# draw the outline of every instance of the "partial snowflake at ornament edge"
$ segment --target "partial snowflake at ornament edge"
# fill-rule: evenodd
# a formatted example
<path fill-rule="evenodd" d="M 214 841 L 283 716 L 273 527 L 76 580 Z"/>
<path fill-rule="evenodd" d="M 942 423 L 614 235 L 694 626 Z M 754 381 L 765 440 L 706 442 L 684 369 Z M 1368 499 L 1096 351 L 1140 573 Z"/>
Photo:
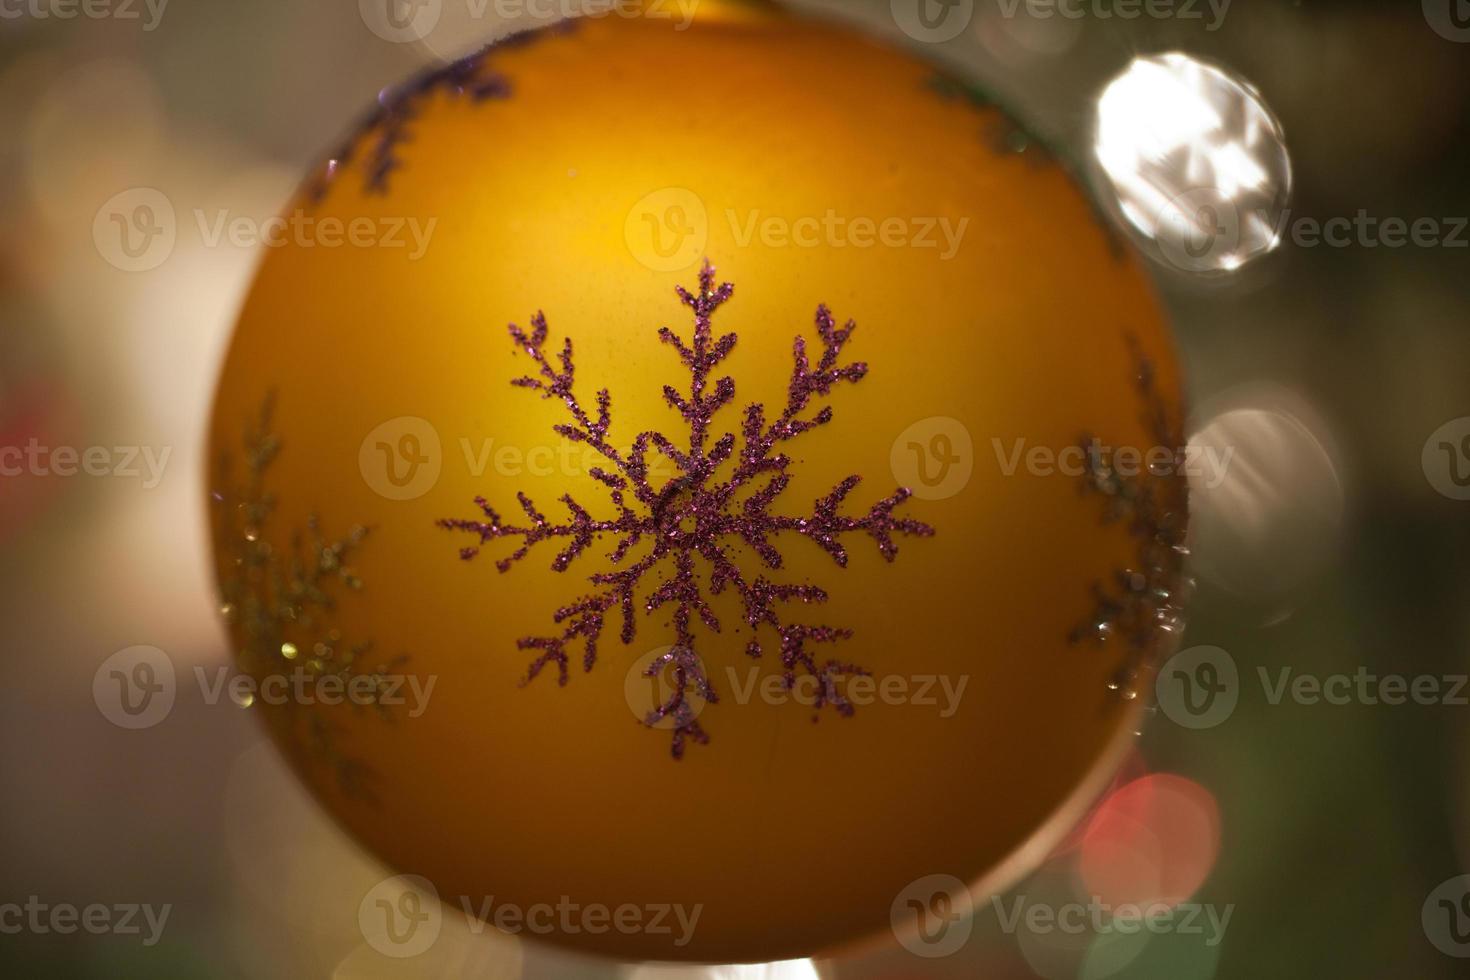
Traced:
<path fill-rule="evenodd" d="M 1102 519 L 1105 524 L 1125 521 L 1138 549 L 1133 565 L 1117 570 L 1112 583 L 1093 584 L 1094 609 L 1090 616 L 1068 635 L 1073 645 L 1088 639 L 1101 646 L 1123 643 L 1123 660 L 1107 686 L 1127 701 L 1137 698 L 1139 675 L 1168 654 L 1184 628 L 1184 606 L 1194 585 L 1187 572 L 1188 485 L 1185 476 L 1186 448 L 1182 422 L 1157 389 L 1153 365 L 1132 335 L 1126 337 L 1135 365 L 1135 388 L 1143 406 L 1141 420 L 1157 447 L 1168 451 L 1171 457 L 1157 471 L 1134 475 L 1120 474 L 1108 453 L 1088 434 L 1079 441 L 1087 460 L 1079 493 L 1105 497 Z"/>
<path fill-rule="evenodd" d="M 996 153 L 1021 156 L 1034 166 L 1055 165 L 1060 159 L 1045 140 L 1018 120 L 1000 101 L 977 84 L 948 71 L 936 70 L 927 80 L 926 84 L 932 91 L 946 101 L 962 100 L 975 110 L 990 110 L 998 114 L 998 118 L 989 120 L 985 134 L 988 143 Z"/>
<path fill-rule="evenodd" d="M 801 419 L 815 396 L 827 397 L 837 383 L 858 383 L 869 370 L 864 362 L 839 364 L 840 354 L 856 328 L 854 320 L 839 328 L 825 304 L 818 307 L 815 320 L 823 351 L 814 367 L 803 336 L 796 335 L 786 408 L 769 424 L 763 403 L 745 408 L 741 447 L 732 431 L 711 440 L 714 415 L 735 399 L 735 382 L 728 376 L 712 379 L 711 372 L 736 348 L 737 334 L 713 335 L 712 315 L 734 295 L 732 283 L 715 284 L 715 269 L 707 260 L 699 275 L 699 294 L 677 287 L 677 296 L 694 313 L 694 332 L 688 343 L 668 326 L 658 329 L 660 341 L 674 350 L 692 378 L 687 394 L 665 384 L 662 395 L 690 427 L 687 453 L 658 431 L 642 431 L 625 454 L 608 443 L 612 398 L 607 388 L 597 391 L 595 420 L 574 393 L 573 347 L 567 336 L 554 366 L 544 349 L 550 330 L 543 312 L 534 316 L 529 333 L 512 323 L 508 330 L 517 350 L 531 356 L 539 372 L 510 382 L 564 403 L 573 421 L 552 426 L 559 436 L 594 449 L 609 465 L 587 473 L 606 490 L 617 517 L 598 521 L 568 493 L 559 500 L 570 512 L 569 524 L 551 524 L 523 492 L 516 495 L 529 525 L 507 524 L 483 497 L 475 499 L 484 519 L 443 519 L 438 526 L 478 537 L 478 545 L 461 548 L 461 558 L 471 561 L 487 543 L 502 538 L 521 538 L 521 547 L 495 565 L 504 574 L 543 539 L 569 539 L 550 567 L 562 573 L 603 533 L 619 536 L 608 562 L 617 567 L 646 538 L 650 552 L 622 571 L 596 571 L 588 580 L 600 589 L 556 609 L 552 621 L 564 627 L 559 636 L 521 637 L 518 649 L 539 651 L 522 683 L 533 681 L 548 664 L 557 664 L 559 685 L 568 681 L 568 643 L 582 642 L 584 672 L 593 669 L 607 614 L 616 608 L 622 619 L 621 642 L 629 646 L 636 635 L 636 603 L 647 615 L 666 605 L 673 606 L 674 644 L 643 672 L 650 679 L 672 668 L 672 693 L 643 720 L 649 728 L 672 721 L 671 756 L 682 759 L 686 741 L 710 741 L 689 701 L 693 693 L 711 704 L 719 702 L 695 649 L 694 617 L 711 633 L 720 634 L 722 625 L 707 601 L 695 572 L 696 555 L 709 566 L 709 596 L 736 588 L 748 628 L 773 628 L 779 638 L 783 685 L 791 690 L 800 672 L 817 680 L 816 711 L 829 704 L 843 717 L 855 711 L 840 689 L 842 678 L 867 674 L 864 668 L 832 658 L 819 665 L 807 645 L 835 643 L 852 637 L 851 629 L 785 622 L 776 609 L 782 602 L 821 603 L 829 596 L 820 586 L 771 582 L 762 575 L 749 582 L 721 542 L 734 538 L 750 547 L 769 570 L 781 569 L 784 559 L 769 538 L 790 531 L 816 542 L 842 568 L 849 557 L 840 535 L 861 531 L 872 537 L 885 560 L 896 558 L 895 534 L 928 538 L 935 532 L 928 524 L 891 515 L 912 494 L 902 487 L 858 518 L 839 515 L 839 506 L 861 480 L 855 474 L 840 482 L 802 518 L 771 514 L 768 508 L 789 484 L 791 459 L 776 447 L 832 420 L 830 404 Z M 649 481 L 649 450 L 668 458 L 679 474 L 657 489 Z M 643 575 L 666 565 L 672 559 L 672 574 L 639 599 Z M 747 644 L 746 655 L 759 660 L 765 650 L 758 637 Z M 739 501 L 735 493 L 768 475 L 769 481 Z M 733 468 L 728 477 L 716 477 L 727 460 Z"/>
<path fill-rule="evenodd" d="M 489 44 L 465 56 L 419 74 L 405 84 L 380 91 L 375 108 L 369 111 L 306 184 L 305 195 L 314 205 L 322 202 L 347 168 L 354 162 L 359 144 L 368 142 L 364 167 L 363 194 L 380 196 L 388 194 L 390 174 L 404 166 L 398 152 L 402 145 L 411 141 L 410 127 L 422 104 L 438 92 L 453 98 L 466 98 L 473 104 L 512 97 L 512 82 L 506 75 L 489 69 L 492 56 L 498 51 L 525 46 L 551 34 L 564 35 L 576 31 L 576 21 L 568 19 L 550 25 L 518 32 Z"/>
<path fill-rule="evenodd" d="M 363 586 L 346 562 L 370 529 L 355 525 L 345 538 L 330 540 L 322 534 L 318 519 L 312 514 L 305 530 L 292 532 L 290 554 L 279 552 L 263 535 L 278 498 L 265 487 L 264 475 L 281 450 L 281 441 L 272 430 L 275 396 L 267 395 L 256 421 L 247 423 L 242 441 L 247 471 L 243 483 L 235 484 L 231 454 L 222 453 L 217 465 L 217 487 L 211 494 L 216 551 L 224 565 L 219 581 L 221 614 L 234 638 L 237 664 L 260 685 L 273 676 L 290 682 L 289 671 L 301 671 L 313 681 L 329 675 L 340 677 L 345 691 L 353 678 L 370 677 L 373 681 L 369 702 L 386 722 L 394 717 L 382 699 L 387 695 L 385 675 L 408 661 L 401 655 L 364 674 L 359 666 L 372 649 L 372 643 L 343 644 L 341 633 L 331 624 L 330 615 L 337 601 L 329 587 L 338 583 L 354 593 Z M 377 802 L 370 787 L 372 767 L 338 748 L 340 728 L 322 715 L 323 705 L 297 705 L 288 694 L 280 705 L 258 702 L 304 759 L 331 769 L 340 791 L 347 797 Z M 257 706 L 253 699 L 242 706 Z"/>
<path fill-rule="evenodd" d="M 994 112 L 998 118 L 990 119 L 982 136 L 995 154 L 1021 156 L 1033 167 L 1057 166 L 1074 181 L 1083 195 L 1095 223 L 1103 233 L 1110 253 L 1115 260 L 1122 260 L 1130 252 L 1124 236 L 1110 216 L 1099 195 L 1074 156 L 1019 120 L 1019 115 L 1011 111 L 1007 104 L 976 83 L 948 70 L 937 69 L 926 79 L 926 87 L 945 101 L 962 101 L 974 110 Z"/>

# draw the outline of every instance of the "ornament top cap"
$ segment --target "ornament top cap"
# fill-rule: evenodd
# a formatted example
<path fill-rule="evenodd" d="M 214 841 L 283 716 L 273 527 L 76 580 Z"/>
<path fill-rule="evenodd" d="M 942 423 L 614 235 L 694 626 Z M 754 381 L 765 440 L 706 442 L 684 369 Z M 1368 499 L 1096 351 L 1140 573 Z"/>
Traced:
<path fill-rule="evenodd" d="M 697 23 L 719 23 L 764 22 L 789 16 L 789 9 L 779 0 L 633 0 L 633 5 L 650 16 L 670 19 L 679 24 Z"/>

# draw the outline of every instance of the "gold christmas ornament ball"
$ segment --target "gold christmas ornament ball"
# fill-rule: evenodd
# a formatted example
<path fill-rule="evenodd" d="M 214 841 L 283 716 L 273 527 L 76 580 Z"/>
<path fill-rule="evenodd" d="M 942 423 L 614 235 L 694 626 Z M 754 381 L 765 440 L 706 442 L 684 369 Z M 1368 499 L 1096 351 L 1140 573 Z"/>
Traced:
<path fill-rule="evenodd" d="M 1179 627 L 1185 518 L 1179 373 L 1162 313 L 1145 279 L 1064 167 L 969 84 L 866 36 L 759 4 L 704 2 L 691 23 L 648 15 L 589 18 L 510 39 L 396 88 L 304 184 L 287 213 L 299 230 L 268 250 L 240 318 L 215 399 L 209 481 L 223 608 L 242 670 L 260 684 L 253 707 L 322 805 L 393 872 L 415 877 L 441 914 L 471 913 L 522 935 L 622 960 L 769 961 L 840 951 L 867 940 L 923 945 L 919 918 L 946 881 L 965 899 L 1003 886 L 1041 857 L 1100 790 L 1130 741 L 1149 664 Z"/>

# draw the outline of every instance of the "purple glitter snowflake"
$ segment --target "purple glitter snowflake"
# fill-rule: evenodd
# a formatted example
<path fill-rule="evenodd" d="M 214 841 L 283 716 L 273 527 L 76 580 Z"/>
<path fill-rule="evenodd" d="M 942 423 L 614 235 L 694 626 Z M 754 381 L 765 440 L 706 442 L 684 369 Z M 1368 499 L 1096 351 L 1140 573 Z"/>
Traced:
<path fill-rule="evenodd" d="M 713 433 L 714 416 L 735 398 L 734 380 L 713 373 L 737 345 L 735 332 L 714 336 L 711 317 L 734 293 L 731 283 L 715 284 L 715 268 L 707 262 L 700 273 L 698 295 L 679 286 L 677 296 L 693 311 L 694 329 L 688 342 L 666 326 L 659 329 L 660 341 L 674 349 L 691 377 L 687 392 L 666 384 L 663 398 L 684 417 L 689 429 L 687 450 L 657 431 L 641 432 L 625 452 L 610 444 L 611 395 L 602 388 L 591 411 L 575 395 L 572 341 L 567 337 L 554 364 L 547 354 L 548 324 L 538 311 L 528 332 L 513 324 L 508 328 L 515 345 L 535 360 L 540 372 L 511 382 L 563 402 L 572 421 L 553 426 L 558 435 L 593 448 L 606 463 L 588 471 L 608 495 L 616 516 L 598 519 L 568 494 L 560 498 L 570 514 L 566 523 L 552 523 L 523 492 L 517 495 L 527 524 L 506 522 L 483 498 L 476 498 L 484 519 L 447 519 L 438 525 L 477 536 L 480 544 L 462 549 L 461 558 L 473 559 L 484 545 L 502 538 L 520 539 L 518 550 L 495 563 L 503 574 L 544 540 L 562 543 L 550 567 L 562 573 L 601 535 L 615 535 L 609 569 L 588 576 L 595 589 L 554 611 L 559 634 L 520 638 L 518 648 L 537 652 L 522 683 L 529 683 L 549 664 L 556 664 L 561 685 L 568 681 L 568 646 L 581 642 L 583 670 L 592 670 L 608 615 L 620 614 L 622 643 L 633 643 L 637 612 L 672 608 L 673 646 L 643 672 L 649 678 L 670 669 L 672 693 L 645 717 L 645 724 L 672 727 L 672 756 L 681 758 L 687 741 L 708 742 L 690 697 L 719 701 L 696 652 L 695 619 L 712 634 L 723 629 L 707 598 L 733 587 L 742 603 L 744 622 L 755 631 L 767 626 L 777 634 L 784 686 L 791 690 L 800 674 L 816 680 L 816 709 L 830 704 L 843 717 L 855 710 L 842 691 L 842 678 L 867 673 L 856 665 L 820 656 L 813 648 L 852 637 L 848 628 L 787 622 L 782 613 L 784 604 L 824 602 L 828 594 L 816 585 L 779 583 L 743 572 L 732 556 L 731 545 L 744 542 L 769 570 L 781 569 L 784 559 L 772 539 L 787 531 L 810 539 L 842 567 L 849 558 L 843 535 L 866 532 L 887 561 L 897 556 L 896 535 L 931 536 L 929 525 L 892 514 L 911 494 L 902 487 L 858 517 L 838 512 L 861 478 L 853 474 L 840 482 L 804 516 L 775 515 L 770 508 L 790 482 L 791 459 L 781 445 L 832 420 L 831 406 L 805 412 L 841 382 L 858 383 L 869 370 L 864 362 L 839 363 L 856 325 L 851 321 L 839 329 L 826 305 L 818 306 L 815 319 L 823 350 L 814 365 L 803 337 L 796 336 L 786 407 L 771 421 L 761 403 L 747 406 L 740 435 Z M 651 451 L 671 461 L 677 474 L 659 486 L 650 476 Z M 753 658 L 763 657 L 763 644 L 754 637 L 744 651 Z M 647 554 L 631 560 L 634 548 L 647 540 Z"/>
<path fill-rule="evenodd" d="M 511 79 L 491 66 L 492 59 L 500 51 L 527 46 L 546 36 L 572 34 L 577 24 L 572 19 L 541 28 L 531 29 L 504 38 L 463 57 L 425 71 L 402 86 L 386 88 L 379 93 L 376 104 L 307 184 L 307 196 L 319 204 L 353 160 L 361 142 L 364 148 L 362 165 L 364 194 L 381 196 L 388 194 L 390 177 L 404 165 L 399 151 L 412 140 L 412 126 L 434 95 L 475 104 L 511 98 L 513 90 Z"/>
<path fill-rule="evenodd" d="M 1123 649 L 1121 661 L 1108 686 L 1129 701 L 1137 697 L 1141 673 L 1173 652 L 1185 625 L 1184 607 L 1195 585 L 1187 570 L 1189 501 L 1186 473 L 1187 447 L 1181 415 L 1170 407 L 1157 387 L 1154 367 L 1132 335 L 1127 338 L 1135 366 L 1134 385 L 1144 409 L 1140 418 L 1158 448 L 1169 450 L 1169 457 L 1142 474 L 1124 474 L 1115 466 L 1111 451 L 1103 451 L 1089 434 L 1078 441 L 1088 461 L 1079 490 L 1103 499 L 1103 523 L 1125 522 L 1137 545 L 1136 561 L 1114 573 L 1112 582 L 1093 584 L 1093 608 L 1085 622 L 1074 628 L 1069 637 L 1074 644 L 1087 639 L 1104 646 L 1116 641 Z"/>

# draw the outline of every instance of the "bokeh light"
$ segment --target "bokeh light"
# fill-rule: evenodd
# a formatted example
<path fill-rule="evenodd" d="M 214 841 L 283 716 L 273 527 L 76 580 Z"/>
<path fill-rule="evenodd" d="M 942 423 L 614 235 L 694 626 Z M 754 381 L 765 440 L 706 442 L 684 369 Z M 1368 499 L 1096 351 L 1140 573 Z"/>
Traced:
<path fill-rule="evenodd" d="M 1183 53 L 1173 53 L 1137 58 L 1107 86 L 1098 99 L 1095 156 L 1114 190 L 1120 210 L 1164 263 L 1178 270 L 1199 273 L 1230 272 L 1279 245 L 1278 219 L 1291 191 L 1291 168 L 1281 127 L 1260 97 L 1246 82 Z"/>
<path fill-rule="evenodd" d="M 1236 595 L 1274 605 L 1330 564 L 1338 549 L 1347 505 L 1345 487 L 1333 441 L 1304 398 L 1280 386 L 1255 385 L 1221 395 L 1213 412 L 1188 442 L 1196 463 L 1190 475 L 1191 492 L 1193 569 L 1201 578 Z"/>
<path fill-rule="evenodd" d="M 1079 872 L 1086 891 L 1113 906 L 1126 904 L 1144 907 L 1158 904 L 1173 906 L 1190 899 L 1209 875 L 1221 850 L 1221 833 L 1219 809 L 1210 791 L 1190 779 L 1167 773 L 1156 773 L 1128 783 L 1110 795 L 1090 819 L 1079 857 Z"/>

